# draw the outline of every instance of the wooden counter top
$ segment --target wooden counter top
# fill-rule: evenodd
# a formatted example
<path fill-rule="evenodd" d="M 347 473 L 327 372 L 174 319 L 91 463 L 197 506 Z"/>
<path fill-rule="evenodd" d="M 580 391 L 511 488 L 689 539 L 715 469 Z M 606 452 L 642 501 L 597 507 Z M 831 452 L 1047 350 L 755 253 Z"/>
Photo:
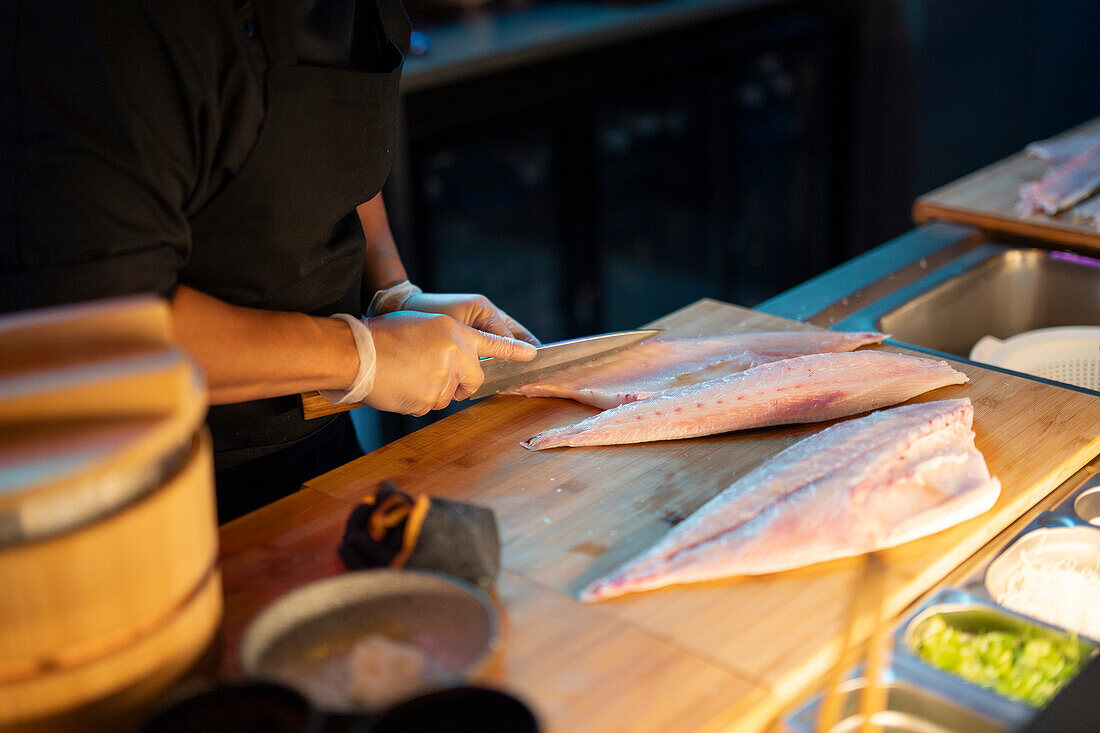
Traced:
<path fill-rule="evenodd" d="M 826 424 L 766 429 L 690 440 L 637 445 L 527 452 L 517 444 L 537 431 L 590 415 L 594 410 L 570 401 L 501 396 L 488 399 L 307 483 L 303 491 L 222 527 L 222 560 L 226 602 L 223 673 L 239 673 L 233 653 L 243 626 L 262 606 L 285 591 L 342 569 L 335 550 L 348 514 L 360 496 L 386 478 L 406 489 L 489 506 L 495 511 L 502 535 L 504 569 L 496 593 L 506 625 L 503 649 L 481 680 L 512 692 L 531 704 L 546 731 L 761 731 L 787 706 L 815 687 L 836 658 L 861 560 L 842 560 L 769 576 L 675 587 L 584 606 L 573 599 L 579 588 L 638 552 L 749 468 Z M 988 513 L 943 532 L 884 552 L 887 615 L 896 615 L 1100 452 L 1100 398 L 962 364 L 954 364 L 972 378 L 969 384 L 932 391 L 918 401 L 967 396 L 975 403 L 977 444 L 1004 488 L 1000 500 Z M 813 327 L 706 299 L 655 322 L 675 335 L 780 329 L 809 330 Z M 866 622 L 856 634 L 870 633 Z"/>

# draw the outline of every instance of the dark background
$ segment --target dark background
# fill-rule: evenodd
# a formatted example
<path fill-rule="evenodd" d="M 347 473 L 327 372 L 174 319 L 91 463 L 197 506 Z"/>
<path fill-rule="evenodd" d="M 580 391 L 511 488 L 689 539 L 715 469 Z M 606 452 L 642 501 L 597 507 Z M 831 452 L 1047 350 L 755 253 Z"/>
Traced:
<path fill-rule="evenodd" d="M 910 229 L 913 198 L 1020 150 L 1025 145 L 1100 115 L 1100 4 L 1090 0 L 823 0 L 816 2 L 776 2 L 723 18 L 544 59 L 406 93 L 403 98 L 403 147 L 386 195 L 397 238 L 413 280 L 429 290 L 485 293 L 545 341 L 635 327 L 704 296 L 751 306 Z M 426 31 L 471 20 L 470 14 L 409 2 L 414 29 Z M 390 439 L 424 424 L 424 420 L 388 417 L 384 432 Z M 476 11 L 477 17 L 523 10 L 496 0 Z"/>

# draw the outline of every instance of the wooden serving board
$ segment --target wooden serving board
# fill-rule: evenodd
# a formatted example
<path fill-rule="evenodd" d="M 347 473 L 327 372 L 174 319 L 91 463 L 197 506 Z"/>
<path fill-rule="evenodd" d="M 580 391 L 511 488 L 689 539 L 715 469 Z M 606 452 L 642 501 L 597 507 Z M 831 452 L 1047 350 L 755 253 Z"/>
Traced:
<path fill-rule="evenodd" d="M 976 226 L 983 229 L 1044 240 L 1055 243 L 1100 250 L 1100 233 L 1092 224 L 1074 222 L 1065 211 L 1053 217 L 1045 215 L 1022 216 L 1016 210 L 1020 185 L 1040 179 L 1049 167 L 1049 162 L 1027 156 L 1023 151 L 917 198 L 913 208 L 913 220 L 918 224 L 933 219 Z M 1068 137 L 1079 133 L 1100 131 L 1100 117 L 1068 131 L 1056 137 Z"/>
<path fill-rule="evenodd" d="M 769 576 L 673 587 L 586 606 L 575 601 L 577 590 L 652 544 L 672 526 L 753 466 L 829 423 L 755 430 L 698 439 L 623 446 L 526 451 L 518 443 L 540 430 L 581 419 L 595 410 L 570 401 L 499 396 L 482 402 L 306 484 L 307 490 L 223 528 L 228 644 L 232 649 L 240 626 L 266 602 L 291 586 L 341 570 L 334 551 L 351 505 L 383 479 L 392 479 L 405 489 L 489 506 L 495 511 L 502 534 L 504 569 L 498 595 L 508 628 L 501 660 L 485 681 L 511 689 L 530 702 L 548 731 L 764 730 L 784 708 L 818 686 L 839 652 L 861 560 L 836 561 Z M 991 511 L 954 528 L 882 553 L 885 566 L 885 612 L 894 616 L 1100 451 L 1100 398 L 957 363 L 972 382 L 929 392 L 918 401 L 969 396 L 975 405 L 977 445 L 1004 486 L 1002 496 Z M 763 330 L 813 330 L 811 326 L 705 299 L 653 323 L 675 336 Z M 868 619 L 856 627 L 856 635 L 868 636 L 872 625 Z"/>

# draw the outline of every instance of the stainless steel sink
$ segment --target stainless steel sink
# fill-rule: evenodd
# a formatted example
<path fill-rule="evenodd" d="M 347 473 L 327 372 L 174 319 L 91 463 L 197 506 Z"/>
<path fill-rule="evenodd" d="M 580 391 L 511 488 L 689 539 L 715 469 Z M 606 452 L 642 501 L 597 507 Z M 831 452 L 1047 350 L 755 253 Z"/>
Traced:
<path fill-rule="evenodd" d="M 955 275 L 951 267 L 946 280 L 880 315 L 876 322 L 877 327 L 898 340 L 965 357 L 976 342 L 986 334 L 1002 338 L 1039 328 L 1076 325 L 1100 325 L 1100 261 L 1068 253 L 988 245 L 974 252 L 967 260 L 982 256 L 987 258 Z"/>
<path fill-rule="evenodd" d="M 890 334 L 895 342 L 945 356 L 967 359 L 974 344 L 985 335 L 1004 338 L 1042 327 L 1100 325 L 1100 256 L 994 241 L 976 229 L 934 223 L 920 228 L 756 307 L 767 312 L 841 330 L 876 329 Z"/>

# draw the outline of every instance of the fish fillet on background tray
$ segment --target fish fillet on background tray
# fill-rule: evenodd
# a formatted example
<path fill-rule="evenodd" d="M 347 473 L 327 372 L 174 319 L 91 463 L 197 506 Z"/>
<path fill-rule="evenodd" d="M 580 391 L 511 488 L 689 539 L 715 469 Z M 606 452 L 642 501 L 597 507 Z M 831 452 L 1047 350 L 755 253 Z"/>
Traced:
<path fill-rule="evenodd" d="M 817 354 L 772 362 L 725 377 L 665 391 L 647 399 L 615 407 L 575 424 L 540 432 L 521 444 L 532 450 L 569 446 L 610 445 L 695 437 L 758 427 L 830 420 L 895 404 L 938 387 L 965 383 L 969 378 L 943 361 L 871 350 L 846 353 Z"/>
<path fill-rule="evenodd" d="M 808 354 L 852 351 L 861 346 L 882 341 L 887 335 L 875 332 L 794 331 L 747 333 L 676 339 L 659 339 L 645 342 L 590 363 L 564 369 L 549 378 L 510 389 L 503 393 L 535 397 L 553 397 L 568 398 L 602 409 L 649 398 L 658 392 L 721 377 L 766 363 Z"/>
<path fill-rule="evenodd" d="M 1039 181 L 1024 184 L 1019 190 L 1020 199 L 1016 209 L 1022 214 L 1044 213 L 1053 215 L 1088 197 L 1100 187 L 1100 141 L 1097 141 L 1061 164 L 1052 165 Z"/>
<path fill-rule="evenodd" d="M 890 547 L 942 530 L 987 511 L 999 497 L 1000 487 L 974 444 L 973 409 L 968 398 L 905 405 L 834 425 L 793 445 L 751 470 L 680 523 L 655 545 L 609 575 L 589 585 L 580 595 L 582 601 L 602 600 L 630 592 L 728 577 L 771 573 Z"/>
<path fill-rule="evenodd" d="M 1100 143 L 1100 133 L 1092 132 L 1078 134 L 1068 137 L 1054 138 L 1032 142 L 1026 146 L 1025 151 L 1029 156 L 1049 161 L 1053 165 L 1060 165 L 1092 146 Z"/>

